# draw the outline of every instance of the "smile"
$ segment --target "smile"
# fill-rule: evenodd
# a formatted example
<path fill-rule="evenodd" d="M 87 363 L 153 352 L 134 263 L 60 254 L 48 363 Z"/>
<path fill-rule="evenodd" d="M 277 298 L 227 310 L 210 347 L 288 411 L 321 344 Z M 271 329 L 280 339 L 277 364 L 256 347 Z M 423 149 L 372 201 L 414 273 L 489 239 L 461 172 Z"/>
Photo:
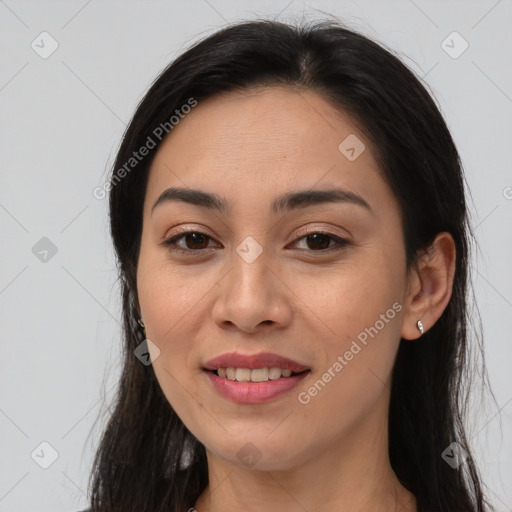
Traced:
<path fill-rule="evenodd" d="M 245 404 L 255 404 L 269 401 L 278 397 L 297 386 L 307 375 L 311 373 L 310 370 L 305 370 L 299 373 L 293 373 L 290 369 L 270 368 L 260 368 L 256 369 L 240 368 L 220 368 L 217 370 L 204 370 L 215 390 L 222 396 L 236 403 Z"/>
<path fill-rule="evenodd" d="M 232 381 L 245 382 L 265 382 L 265 381 L 278 379 L 282 377 L 289 377 L 294 373 L 289 369 L 284 369 L 277 367 L 249 369 L 251 368 L 237 368 L 229 367 L 227 368 L 218 368 L 217 373 L 220 377 L 224 377 Z M 299 374 L 303 372 L 295 372 Z"/>

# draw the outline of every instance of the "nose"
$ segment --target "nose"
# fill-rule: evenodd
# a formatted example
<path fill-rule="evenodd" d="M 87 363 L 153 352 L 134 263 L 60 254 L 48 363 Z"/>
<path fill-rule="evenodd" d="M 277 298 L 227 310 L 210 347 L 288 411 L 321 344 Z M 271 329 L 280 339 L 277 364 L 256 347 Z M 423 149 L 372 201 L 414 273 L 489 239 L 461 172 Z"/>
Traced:
<path fill-rule="evenodd" d="M 237 255 L 231 268 L 219 283 L 220 291 L 212 310 L 213 321 L 219 328 L 242 331 L 248 334 L 254 334 L 261 331 L 267 331 L 288 326 L 292 319 L 293 310 L 292 306 L 293 294 L 288 283 L 271 267 L 262 253 L 255 261 L 248 262 Z"/>

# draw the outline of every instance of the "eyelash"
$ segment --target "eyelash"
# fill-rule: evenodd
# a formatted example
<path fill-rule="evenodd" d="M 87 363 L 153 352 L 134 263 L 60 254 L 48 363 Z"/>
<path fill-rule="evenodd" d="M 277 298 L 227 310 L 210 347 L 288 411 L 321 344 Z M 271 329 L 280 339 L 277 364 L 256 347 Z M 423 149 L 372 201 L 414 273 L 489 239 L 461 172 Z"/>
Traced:
<path fill-rule="evenodd" d="M 163 245 L 167 246 L 171 251 L 183 254 L 187 254 L 200 253 L 205 251 L 209 248 L 201 249 L 183 249 L 177 246 L 176 242 L 188 234 L 199 234 L 213 241 L 213 238 L 203 232 L 196 230 L 184 230 L 163 241 Z M 302 234 L 299 238 L 295 239 L 294 243 L 304 239 L 312 235 L 318 234 L 326 236 L 337 242 L 337 245 L 326 249 L 316 250 L 305 250 L 309 252 L 326 254 L 335 251 L 339 251 L 351 243 L 347 240 L 339 237 L 331 233 L 316 230 L 312 230 Z M 199 254 L 194 254 L 195 256 Z"/>

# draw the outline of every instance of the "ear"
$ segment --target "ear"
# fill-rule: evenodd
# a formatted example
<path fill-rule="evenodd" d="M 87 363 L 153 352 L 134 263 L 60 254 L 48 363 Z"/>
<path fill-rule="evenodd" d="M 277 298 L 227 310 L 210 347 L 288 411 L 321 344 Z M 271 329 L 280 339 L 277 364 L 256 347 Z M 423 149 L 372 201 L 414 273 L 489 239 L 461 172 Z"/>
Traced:
<path fill-rule="evenodd" d="M 425 332 L 432 327 L 442 314 L 450 299 L 452 292 L 453 280 L 455 272 L 455 260 L 456 252 L 455 243 L 449 232 L 443 232 L 438 234 L 432 244 L 419 258 L 416 265 L 410 269 L 408 280 L 408 288 L 406 297 L 404 301 L 404 311 L 401 337 L 405 339 L 412 340 L 419 338 L 421 334 L 417 327 L 417 321 L 421 320 Z"/>

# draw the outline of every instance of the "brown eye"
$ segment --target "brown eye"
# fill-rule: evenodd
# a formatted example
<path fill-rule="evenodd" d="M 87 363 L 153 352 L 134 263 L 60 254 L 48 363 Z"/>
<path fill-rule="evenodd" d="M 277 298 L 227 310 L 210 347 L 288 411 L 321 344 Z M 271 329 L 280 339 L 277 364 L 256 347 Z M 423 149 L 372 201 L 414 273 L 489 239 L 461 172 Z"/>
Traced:
<path fill-rule="evenodd" d="M 202 233 L 198 232 L 190 232 L 182 235 L 184 239 L 188 249 L 203 249 L 208 246 L 208 236 Z"/>
<path fill-rule="evenodd" d="M 330 243 L 333 239 L 329 236 L 321 233 L 316 234 L 308 235 L 304 238 L 310 243 L 308 244 L 310 249 L 324 250 L 328 248 Z"/>
<path fill-rule="evenodd" d="M 348 241 L 330 233 L 318 232 L 310 232 L 303 236 L 297 239 L 295 243 L 305 241 L 305 250 L 312 252 L 329 252 L 332 250 L 337 250 L 342 248 L 350 243 Z M 330 245 L 331 241 L 335 242 L 334 245 Z"/>
<path fill-rule="evenodd" d="M 214 239 L 204 233 L 197 231 L 184 231 L 167 239 L 163 243 L 173 251 L 188 254 L 199 254 L 209 247 L 209 241 Z M 345 246 L 351 243 L 333 234 L 315 231 L 316 232 L 310 232 L 303 236 L 295 240 L 295 243 L 305 241 L 306 247 L 302 249 L 311 252 L 329 252 L 342 249 Z M 334 242 L 333 246 L 330 242 Z"/>
<path fill-rule="evenodd" d="M 164 245 L 169 246 L 171 250 L 184 253 L 188 253 L 199 252 L 204 249 L 208 248 L 208 241 L 213 239 L 207 235 L 201 232 L 195 231 L 185 231 L 164 241 Z M 179 244 L 178 242 L 184 242 L 185 246 Z"/>

